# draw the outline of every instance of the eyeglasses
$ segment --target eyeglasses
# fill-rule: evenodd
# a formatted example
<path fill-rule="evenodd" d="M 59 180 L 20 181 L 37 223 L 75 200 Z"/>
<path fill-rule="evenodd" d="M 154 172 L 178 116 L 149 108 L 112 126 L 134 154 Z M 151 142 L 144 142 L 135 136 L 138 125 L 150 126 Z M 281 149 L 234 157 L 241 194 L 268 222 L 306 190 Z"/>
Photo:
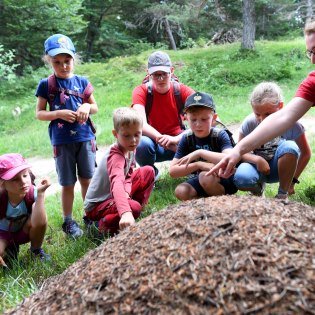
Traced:
<path fill-rule="evenodd" d="M 312 57 L 313 54 L 314 56 L 315 52 L 312 50 L 306 50 L 306 54 L 307 58 L 311 59 Z"/>
<path fill-rule="evenodd" d="M 169 73 L 164 72 L 162 73 L 154 73 L 150 75 L 155 79 L 158 80 L 162 79 L 163 80 L 169 76 Z"/>

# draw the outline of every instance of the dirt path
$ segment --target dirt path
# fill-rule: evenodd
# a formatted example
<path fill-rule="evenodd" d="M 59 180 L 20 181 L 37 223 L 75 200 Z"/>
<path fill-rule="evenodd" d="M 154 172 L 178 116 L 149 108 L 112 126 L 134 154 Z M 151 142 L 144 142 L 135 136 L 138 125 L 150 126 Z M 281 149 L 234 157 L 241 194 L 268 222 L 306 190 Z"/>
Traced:
<path fill-rule="evenodd" d="M 29 158 L 28 160 L 32 166 L 32 170 L 34 173 L 37 179 L 47 176 L 51 179 L 52 184 L 47 191 L 47 195 L 54 194 L 60 191 L 60 187 L 58 183 L 54 160 L 53 158 L 49 158 L 45 159 L 37 157 Z M 313 139 L 315 132 L 315 118 L 311 117 L 303 117 L 300 121 L 306 129 L 306 134 L 307 132 L 308 139 Z M 165 162 L 161 163 L 157 163 L 157 167 L 163 172 L 167 172 L 169 162 Z M 229 128 L 237 138 L 239 124 L 234 124 L 229 126 Z M 99 162 L 107 147 L 101 147 L 97 152 L 97 162 Z M 79 185 L 77 182 L 76 188 L 77 192 L 79 189 Z M 275 128 L 278 126 L 274 126 Z"/>

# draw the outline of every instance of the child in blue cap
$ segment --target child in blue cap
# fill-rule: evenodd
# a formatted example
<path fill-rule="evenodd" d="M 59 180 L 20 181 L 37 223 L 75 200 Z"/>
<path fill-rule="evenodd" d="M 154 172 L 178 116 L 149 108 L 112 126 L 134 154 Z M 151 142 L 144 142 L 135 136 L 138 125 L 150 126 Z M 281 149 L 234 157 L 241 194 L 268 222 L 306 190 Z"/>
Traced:
<path fill-rule="evenodd" d="M 74 74 L 74 65 L 77 58 L 75 48 L 70 38 L 61 34 L 54 34 L 47 39 L 44 44 L 45 53 L 43 60 L 51 66 L 54 73 L 47 78 L 40 81 L 36 91 L 37 102 L 36 115 L 37 119 L 45 121 L 50 121 L 49 128 L 49 134 L 53 150 L 55 160 L 59 183 L 62 187 L 61 193 L 62 205 L 64 220 L 62 227 L 63 231 L 68 235 L 74 238 L 80 237 L 83 233 L 76 221 L 72 219 L 72 212 L 74 197 L 74 187 L 77 180 L 77 173 L 81 188 L 82 198 L 84 198 L 95 169 L 96 145 L 95 141 L 94 128 L 89 115 L 97 113 L 98 109 L 93 93 L 93 87 L 85 77 L 79 76 Z"/>

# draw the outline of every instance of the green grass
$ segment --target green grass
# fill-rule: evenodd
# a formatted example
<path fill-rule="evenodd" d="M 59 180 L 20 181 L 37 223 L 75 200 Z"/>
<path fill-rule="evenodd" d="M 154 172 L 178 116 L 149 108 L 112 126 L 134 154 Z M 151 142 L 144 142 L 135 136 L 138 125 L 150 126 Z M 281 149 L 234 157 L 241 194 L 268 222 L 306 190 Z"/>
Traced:
<path fill-rule="evenodd" d="M 264 80 L 273 80 L 278 82 L 283 89 L 287 102 L 291 99 L 299 84 L 312 68 L 305 56 L 303 38 L 292 41 L 282 42 L 256 42 L 256 53 L 239 53 L 239 43 L 202 49 L 195 49 L 173 52 L 169 52 L 177 74 L 183 82 L 197 90 L 204 91 L 212 94 L 216 103 L 221 120 L 226 123 L 240 122 L 251 110 L 248 100 L 248 95 L 256 84 Z M 53 257 L 52 263 L 42 265 L 30 261 L 28 251 L 29 245 L 22 246 L 19 260 L 9 272 L 0 272 L 0 312 L 13 307 L 39 288 L 45 279 L 62 272 L 86 253 L 100 244 L 100 240 L 85 236 L 75 242 L 66 238 L 61 230 L 62 219 L 60 205 L 60 194 L 47 197 L 46 204 L 49 224 L 43 248 Z M 48 75 L 49 71 L 43 68 L 0 91 L 3 97 L 0 106 L 0 137 L 5 140 L 0 142 L 0 154 L 17 151 L 28 157 L 40 156 L 45 157 L 52 155 L 47 130 L 48 123 L 34 120 L 36 99 L 34 94 L 39 79 Z M 112 112 L 115 107 L 131 105 L 131 91 L 144 77 L 147 58 L 150 52 L 146 51 L 136 56 L 114 58 L 105 63 L 79 65 L 75 72 L 88 76 L 95 88 L 95 95 L 100 111 L 94 118 L 98 128 L 97 135 L 98 145 L 103 146 L 109 144 L 114 140 L 111 135 L 112 123 Z M 174 196 L 174 188 L 182 179 L 172 180 L 165 170 L 161 180 L 157 184 L 151 196 L 148 204 L 140 219 L 171 204 L 178 202 Z M 301 184 L 296 185 L 296 194 L 289 199 L 314 205 L 315 192 L 312 169 L 314 165 L 314 156 L 301 177 Z M 82 225 L 82 201 L 78 193 L 75 199 L 74 216 Z M 266 197 L 272 197 L 276 194 L 277 184 L 267 185 Z M 17 106 L 22 109 L 22 114 L 17 118 L 13 118 L 11 111 Z M 309 139 L 312 147 L 314 147 L 314 139 Z"/>
<path fill-rule="evenodd" d="M 213 95 L 221 119 L 226 123 L 240 122 L 251 110 L 248 101 L 248 95 L 256 84 L 264 80 L 273 80 L 278 82 L 284 91 L 286 101 L 290 100 L 300 82 L 312 68 L 305 56 L 303 38 L 292 41 L 282 42 L 256 42 L 257 53 L 239 53 L 240 44 L 233 44 L 173 52 L 169 52 L 175 68 L 175 72 L 179 77 L 181 81 L 197 90 L 207 92 Z M 48 123 L 34 119 L 35 113 L 36 99 L 34 95 L 39 79 L 48 75 L 50 70 L 43 68 L 32 74 L 21 79 L 13 85 L 9 85 L 2 89 L 1 93 L 7 92 L 0 106 L 0 122 L 6 122 L 0 125 L 0 137 L 7 140 L 0 142 L 0 153 L 13 152 L 18 148 L 20 153 L 26 156 L 51 156 L 51 148 L 47 131 Z M 151 53 L 147 51 L 135 56 L 114 58 L 105 63 L 85 64 L 76 67 L 75 73 L 87 76 L 95 88 L 95 96 L 100 110 L 93 118 L 97 126 L 97 139 L 100 146 L 110 144 L 113 139 L 111 135 L 112 123 L 112 110 L 120 106 L 129 106 L 131 102 L 131 95 L 133 88 L 141 82 L 145 74 L 147 57 Z M 18 105 L 23 113 L 17 118 L 13 118 L 12 111 Z"/>

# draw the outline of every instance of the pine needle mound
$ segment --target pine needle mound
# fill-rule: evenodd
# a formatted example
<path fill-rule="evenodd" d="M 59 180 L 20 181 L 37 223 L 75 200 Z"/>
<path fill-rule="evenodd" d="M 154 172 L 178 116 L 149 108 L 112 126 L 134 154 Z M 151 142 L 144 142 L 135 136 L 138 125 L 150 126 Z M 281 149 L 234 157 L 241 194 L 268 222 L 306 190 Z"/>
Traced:
<path fill-rule="evenodd" d="M 148 217 L 104 243 L 77 262 L 60 275 L 47 280 L 40 291 L 27 298 L 11 313 L 62 314 L 219 314 L 315 314 L 315 208 L 300 203 L 292 202 L 288 206 L 277 200 L 243 196 L 222 196 L 195 200 L 171 206 Z"/>

